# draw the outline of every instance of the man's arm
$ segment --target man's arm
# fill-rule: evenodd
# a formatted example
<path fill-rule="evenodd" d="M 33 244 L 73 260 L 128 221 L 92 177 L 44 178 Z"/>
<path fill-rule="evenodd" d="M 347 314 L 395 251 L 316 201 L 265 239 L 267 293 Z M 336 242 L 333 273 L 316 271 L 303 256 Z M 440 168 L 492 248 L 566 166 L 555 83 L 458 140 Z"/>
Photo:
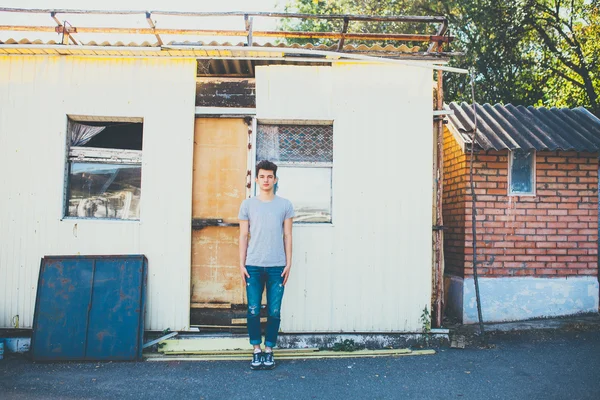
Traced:
<path fill-rule="evenodd" d="M 240 231 L 239 242 L 240 269 L 241 276 L 243 280 L 250 277 L 247 271 L 246 266 L 246 260 L 248 243 L 249 229 L 249 220 L 239 220 Z"/>
<path fill-rule="evenodd" d="M 293 222 L 292 218 L 284 219 L 284 246 L 286 258 L 286 265 L 281 276 L 284 278 L 283 285 L 285 286 L 289 277 L 290 271 L 292 264 L 292 228 Z"/>

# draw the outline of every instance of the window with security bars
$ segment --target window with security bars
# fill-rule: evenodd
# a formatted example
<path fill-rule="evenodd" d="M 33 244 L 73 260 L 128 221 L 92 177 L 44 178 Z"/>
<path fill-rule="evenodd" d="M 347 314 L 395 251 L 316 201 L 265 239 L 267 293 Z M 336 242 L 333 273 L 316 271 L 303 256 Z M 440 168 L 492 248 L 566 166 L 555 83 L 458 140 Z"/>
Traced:
<path fill-rule="evenodd" d="M 296 215 L 294 222 L 311 223 L 332 223 L 332 179 L 333 157 L 333 125 L 270 125 L 258 124 L 256 161 L 268 160 L 278 164 L 276 192 L 279 196 L 289 199 L 293 203 Z"/>

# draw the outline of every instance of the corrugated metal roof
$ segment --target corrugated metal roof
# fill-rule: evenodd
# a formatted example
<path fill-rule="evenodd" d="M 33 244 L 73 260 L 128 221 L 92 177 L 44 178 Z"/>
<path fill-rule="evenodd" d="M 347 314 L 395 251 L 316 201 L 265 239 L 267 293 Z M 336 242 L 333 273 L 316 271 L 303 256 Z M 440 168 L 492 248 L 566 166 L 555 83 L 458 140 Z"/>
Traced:
<path fill-rule="evenodd" d="M 348 44 L 343 46 L 343 52 L 386 53 L 416 53 L 420 50 L 419 46 L 408 47 L 404 44 L 396 47 L 392 45 L 382 46 L 378 45 L 368 46 L 361 44 L 356 46 Z M 125 43 L 121 41 L 113 42 L 104 41 L 100 43 L 93 41 L 80 44 L 86 46 L 113 47 L 130 47 L 134 48 L 147 47 L 160 47 L 159 43 L 151 43 L 147 41 L 140 43 L 133 42 Z M 329 46 L 323 45 L 303 44 L 305 45 L 295 44 L 287 45 L 283 43 L 275 44 L 269 43 L 263 44 L 253 43 L 253 47 L 261 47 L 290 48 L 311 49 L 329 51 L 337 51 L 337 44 Z M 233 44 L 229 42 L 221 43 L 214 41 L 210 42 L 170 41 L 167 46 L 180 45 L 236 47 L 243 47 L 246 43 Z M 61 45 L 61 43 L 52 40 L 45 42 L 39 39 L 32 40 L 25 38 L 19 40 L 11 38 L 4 41 L 0 40 L 0 44 L 11 45 Z M 77 48 L 77 45 L 70 44 L 64 47 Z"/>
<path fill-rule="evenodd" d="M 584 108 L 580 107 L 571 109 L 565 108 L 551 108 L 526 106 L 478 104 L 474 103 L 477 115 L 477 138 L 476 143 L 482 150 L 524 149 L 547 150 L 567 150 L 596 152 L 600 150 L 600 120 Z M 460 135 L 464 143 L 470 144 L 474 120 L 473 105 L 464 102 L 460 104 L 453 102 L 448 107 L 455 113 L 449 116 L 449 121 L 455 132 Z"/>

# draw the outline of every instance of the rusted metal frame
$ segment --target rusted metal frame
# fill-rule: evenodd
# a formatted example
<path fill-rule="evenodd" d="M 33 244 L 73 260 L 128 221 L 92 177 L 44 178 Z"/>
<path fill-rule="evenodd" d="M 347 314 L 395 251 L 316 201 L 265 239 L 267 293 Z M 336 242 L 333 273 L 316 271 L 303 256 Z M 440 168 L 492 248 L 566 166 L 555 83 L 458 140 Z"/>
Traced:
<path fill-rule="evenodd" d="M 430 23 L 443 22 L 447 18 L 442 16 L 390 16 L 368 15 L 346 14 L 316 14 L 294 13 L 268 12 L 241 12 L 237 11 L 229 12 L 188 12 L 166 11 L 152 11 L 156 14 L 179 16 L 195 16 L 199 17 L 206 16 L 240 16 L 245 15 L 263 17 L 288 18 L 309 19 L 322 19 L 331 20 L 348 18 L 354 21 L 408 22 L 417 23 Z"/>
<path fill-rule="evenodd" d="M 436 153 L 436 208 L 435 212 L 436 220 L 436 229 L 434 229 L 435 243 L 434 289 L 434 305 L 435 309 L 434 316 L 434 326 L 438 328 L 442 327 L 443 321 L 444 277 L 444 258 L 443 243 L 444 239 L 443 226 L 443 185 L 444 175 L 443 128 L 444 122 L 441 118 L 435 121 L 437 130 Z M 443 71 L 437 70 L 437 79 L 436 110 L 439 112 L 443 110 Z M 442 51 L 442 45 L 438 44 L 438 51 Z"/>
<path fill-rule="evenodd" d="M 152 29 L 154 31 L 156 31 L 156 27 L 154 23 L 151 18 L 151 14 L 150 12 L 146 12 L 146 19 L 149 25 Z M 160 46 L 161 45 L 162 46 L 164 44 L 159 34 L 155 32 L 154 34 Z"/>
<path fill-rule="evenodd" d="M 440 25 L 436 34 L 436 36 L 440 36 L 444 37 L 446 35 L 448 27 L 448 21 L 444 20 Z M 432 52 L 437 46 L 437 53 L 439 53 L 442 51 L 442 47 L 440 46 L 442 42 L 438 41 L 437 43 L 435 42 L 430 43 L 427 52 Z"/>
<path fill-rule="evenodd" d="M 97 161 L 102 161 L 108 163 L 117 163 L 138 164 L 142 162 L 142 150 L 112 149 L 89 147 L 71 146 L 68 153 L 69 160 L 79 162 L 92 160 Z"/>
<path fill-rule="evenodd" d="M 66 14 L 89 14 L 112 15 L 123 15 L 144 14 L 147 12 L 160 15 L 183 16 L 209 17 L 216 16 L 254 16 L 284 18 L 321 19 L 340 19 L 347 18 L 357 21 L 372 21 L 405 22 L 430 23 L 443 22 L 447 18 L 440 16 L 390 16 L 368 15 L 342 14 L 331 14 L 327 15 L 319 14 L 288 13 L 274 12 L 244 12 L 240 11 L 222 12 L 197 12 L 148 10 L 93 10 L 71 9 L 37 9 L 11 8 L 1 7 L 0 12 L 37 13 L 48 13 L 52 12 Z"/>
<path fill-rule="evenodd" d="M 255 116 L 245 120 L 248 125 L 247 137 L 248 141 L 247 148 L 247 162 L 246 185 L 246 198 L 250 198 L 252 195 L 253 170 L 254 162 L 253 158 L 255 153 L 255 149 L 254 149 L 256 141 L 255 138 L 256 126 L 257 126 Z"/>
<path fill-rule="evenodd" d="M 54 29 L 59 28 L 63 31 L 63 35 L 62 44 L 67 45 L 69 38 L 73 43 L 73 44 L 77 45 L 79 44 L 75 39 L 70 33 L 68 27 L 66 31 L 64 28 L 63 22 L 62 22 L 57 18 L 56 17 L 56 13 L 53 12 L 50 14 L 52 19 L 57 23 L 57 27 Z"/>
<path fill-rule="evenodd" d="M 337 51 L 342 51 L 344 44 L 345 39 L 345 35 L 347 32 L 348 27 L 349 23 L 349 18 L 345 17 L 344 20 L 343 27 L 341 32 L 342 36 L 339 41 L 338 44 Z"/>
<path fill-rule="evenodd" d="M 339 39 L 343 38 L 353 40 L 373 40 L 416 41 L 441 42 L 448 42 L 452 41 L 452 37 L 432 35 L 416 34 L 391 34 L 369 33 L 358 33 L 344 34 L 337 32 L 270 31 L 258 31 L 253 33 L 253 37 L 299 38 L 332 39 Z M 246 36 L 249 34 L 245 31 L 233 30 L 199 30 L 195 29 L 137 28 L 94 27 L 74 27 L 67 32 L 82 33 L 101 33 L 124 34 L 153 34 L 215 36 Z M 35 26 L 13 25 L 0 25 L 0 31 L 28 31 L 51 32 L 63 33 L 64 27 Z"/>
<path fill-rule="evenodd" d="M 246 15 L 248 14 L 244 15 L 245 24 L 245 28 L 247 33 L 247 46 L 252 46 L 253 44 L 253 18 Z"/>
<path fill-rule="evenodd" d="M 254 189 L 256 174 L 255 166 L 256 156 L 257 139 L 258 133 L 258 119 L 254 116 L 251 120 L 251 124 L 248 128 L 252 130 L 251 135 L 249 131 L 248 143 L 249 149 L 247 155 L 247 176 L 249 177 L 249 181 L 246 187 L 246 198 L 250 198 L 252 195 Z"/>
<path fill-rule="evenodd" d="M 179 334 L 179 332 L 172 332 L 168 334 L 167 334 L 156 339 L 146 343 L 141 347 L 146 348 L 147 348 L 162 341 L 173 337 Z"/>

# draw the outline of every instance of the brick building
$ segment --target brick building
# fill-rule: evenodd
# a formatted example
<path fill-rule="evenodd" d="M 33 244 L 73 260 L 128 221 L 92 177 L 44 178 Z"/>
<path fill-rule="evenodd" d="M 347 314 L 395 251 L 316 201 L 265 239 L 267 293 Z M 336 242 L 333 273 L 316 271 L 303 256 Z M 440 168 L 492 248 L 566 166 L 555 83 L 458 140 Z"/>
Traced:
<path fill-rule="evenodd" d="M 487 322 L 516 320 L 598 311 L 598 152 L 600 148 L 600 120 L 584 109 L 553 109 L 477 104 L 477 136 L 474 149 L 473 180 L 476 197 L 476 250 L 483 319 Z M 472 142 L 473 110 L 472 105 L 451 103 L 452 112 L 444 133 L 444 174 L 443 215 L 446 228 L 444 251 L 445 255 L 446 313 L 457 317 L 465 323 L 477 322 L 477 310 L 473 276 L 472 204 L 469 154 Z"/>

